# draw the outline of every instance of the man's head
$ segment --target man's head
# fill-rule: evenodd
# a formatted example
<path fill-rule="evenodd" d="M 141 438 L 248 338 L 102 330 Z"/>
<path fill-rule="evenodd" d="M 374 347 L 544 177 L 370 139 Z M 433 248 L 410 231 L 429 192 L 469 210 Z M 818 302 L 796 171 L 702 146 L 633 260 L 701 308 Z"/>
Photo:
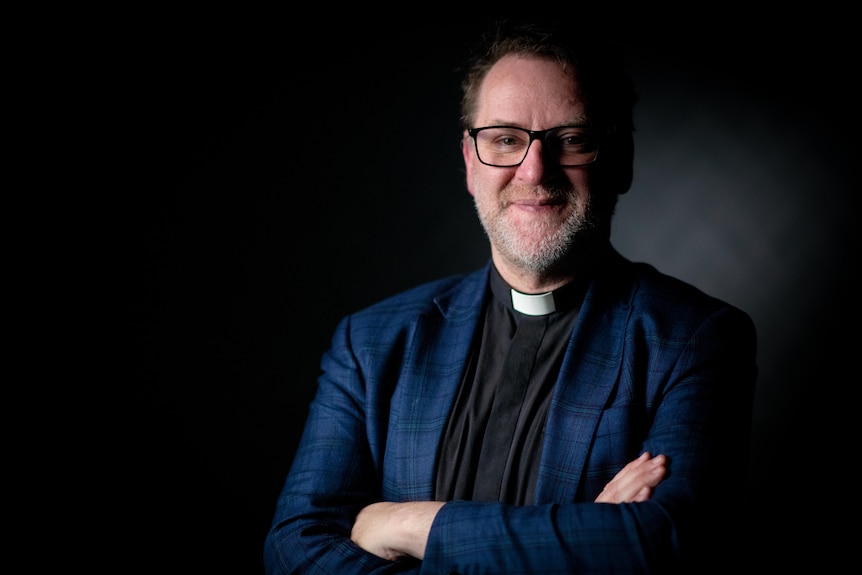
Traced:
<path fill-rule="evenodd" d="M 555 30 L 533 26 L 511 27 L 500 25 L 488 38 L 469 64 L 463 83 L 462 120 L 464 129 L 463 152 L 467 174 L 467 184 L 492 245 L 492 255 L 505 276 L 520 273 L 552 282 L 571 274 L 575 259 L 593 245 L 603 244 L 610 234 L 610 222 L 618 195 L 628 191 L 632 179 L 634 90 L 627 74 L 615 62 L 613 54 Z"/>

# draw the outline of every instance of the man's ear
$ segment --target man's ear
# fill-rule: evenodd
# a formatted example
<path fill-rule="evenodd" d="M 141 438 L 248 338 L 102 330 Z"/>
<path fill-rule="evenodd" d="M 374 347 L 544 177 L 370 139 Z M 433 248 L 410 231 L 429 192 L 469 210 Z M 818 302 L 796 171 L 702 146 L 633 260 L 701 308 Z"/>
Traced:
<path fill-rule="evenodd" d="M 466 181 L 466 186 L 471 196 L 475 194 L 472 188 L 472 176 L 475 158 L 475 149 L 471 141 L 472 140 L 465 129 L 461 142 L 461 149 L 465 167 Z"/>

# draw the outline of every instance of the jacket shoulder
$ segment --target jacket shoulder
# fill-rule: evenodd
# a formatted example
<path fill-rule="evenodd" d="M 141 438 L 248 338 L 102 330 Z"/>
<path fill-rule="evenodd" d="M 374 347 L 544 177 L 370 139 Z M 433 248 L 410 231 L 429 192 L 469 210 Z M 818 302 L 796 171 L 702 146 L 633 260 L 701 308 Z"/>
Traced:
<path fill-rule="evenodd" d="M 445 316 L 458 310 L 473 310 L 476 303 L 484 297 L 484 288 L 487 283 L 488 266 L 472 272 L 452 275 L 420 284 L 377 301 L 351 315 L 354 321 L 379 320 L 381 316 L 392 317 L 414 317 L 437 310 Z"/>
<path fill-rule="evenodd" d="M 667 328 L 674 326 L 685 329 L 691 329 L 703 323 L 722 318 L 720 323 L 734 326 L 737 333 L 748 333 L 752 338 L 755 331 L 754 323 L 749 314 L 736 306 L 720 298 L 708 293 L 691 283 L 659 271 L 650 264 L 629 262 L 627 266 L 633 286 L 630 302 L 633 317 L 651 323 L 656 327 L 663 326 Z"/>
<path fill-rule="evenodd" d="M 635 294 L 635 300 L 641 305 L 660 304 L 664 303 L 699 307 L 705 310 L 721 308 L 736 308 L 732 304 L 704 291 L 700 288 L 689 282 L 662 272 L 650 264 L 639 262 L 629 263 L 632 276 L 638 288 Z"/>

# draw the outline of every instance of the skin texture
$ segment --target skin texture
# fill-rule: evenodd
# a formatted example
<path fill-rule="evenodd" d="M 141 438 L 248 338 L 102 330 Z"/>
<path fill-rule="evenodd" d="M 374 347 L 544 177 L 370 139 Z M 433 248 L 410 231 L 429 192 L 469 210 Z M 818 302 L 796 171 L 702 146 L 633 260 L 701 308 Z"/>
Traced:
<path fill-rule="evenodd" d="M 504 280 L 523 293 L 543 293 L 562 286 L 575 278 L 579 251 L 589 244 L 595 235 L 607 233 L 598 211 L 593 209 L 593 174 L 598 164 L 564 168 L 544 159 L 541 140 L 534 141 L 521 165 L 508 168 L 486 166 L 479 161 L 471 138 L 465 133 L 462 148 L 468 191 L 473 197 L 479 218 L 490 240 L 493 261 Z M 486 76 L 479 94 L 475 126 L 508 125 L 534 130 L 543 130 L 564 125 L 578 125 L 587 123 L 587 105 L 574 72 L 549 59 L 508 55 L 498 61 Z M 379 502 L 366 507 L 358 514 L 351 533 L 352 540 L 367 551 L 391 561 L 408 555 L 422 560 L 431 525 L 443 502 Z M 667 458 L 644 453 L 621 470 L 596 499 L 600 503 L 644 502 L 666 474 Z"/>

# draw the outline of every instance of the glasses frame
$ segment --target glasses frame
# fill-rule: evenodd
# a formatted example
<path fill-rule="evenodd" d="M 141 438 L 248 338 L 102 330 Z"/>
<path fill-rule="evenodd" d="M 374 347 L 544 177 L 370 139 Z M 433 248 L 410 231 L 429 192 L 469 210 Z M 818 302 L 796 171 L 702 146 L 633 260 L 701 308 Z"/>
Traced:
<path fill-rule="evenodd" d="M 482 164 L 493 167 L 507 168 L 520 166 L 526 158 L 533 141 L 539 140 L 545 143 L 545 136 L 551 132 L 567 128 L 586 128 L 589 126 L 569 125 L 558 126 L 544 130 L 530 130 L 514 126 L 504 125 L 493 125 L 474 128 L 469 128 L 467 132 L 474 142 L 474 147 L 477 157 Z M 502 128 L 517 130 L 526 133 L 530 138 L 522 159 L 518 163 L 505 165 L 493 164 L 482 160 L 478 147 L 476 135 L 483 130 Z M 578 164 L 556 164 L 562 167 L 581 167 L 589 165 L 596 162 L 599 156 L 600 144 L 600 138 L 597 137 L 595 155 L 589 162 Z"/>

